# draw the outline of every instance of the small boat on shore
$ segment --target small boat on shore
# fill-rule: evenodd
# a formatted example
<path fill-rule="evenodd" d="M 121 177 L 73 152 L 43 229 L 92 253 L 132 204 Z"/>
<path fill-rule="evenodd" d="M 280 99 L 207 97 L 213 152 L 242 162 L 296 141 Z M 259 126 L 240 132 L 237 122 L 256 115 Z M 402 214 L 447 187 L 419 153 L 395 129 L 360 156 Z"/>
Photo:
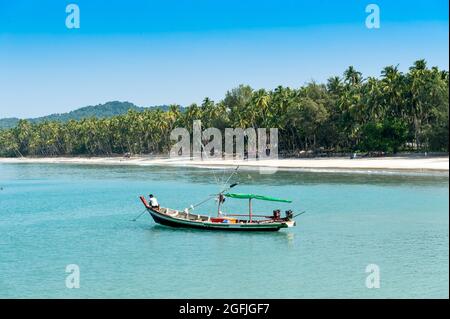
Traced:
<path fill-rule="evenodd" d="M 216 195 L 218 203 L 217 216 L 213 217 L 209 215 L 198 214 L 190 212 L 188 208 L 181 211 L 174 209 L 162 207 L 151 207 L 146 200 L 144 196 L 139 196 L 146 209 L 156 223 L 173 227 L 196 228 L 196 229 L 213 230 L 246 231 L 277 231 L 283 228 L 288 228 L 296 225 L 293 212 L 290 210 L 285 211 L 285 217 L 281 217 L 280 210 L 274 210 L 272 215 L 254 215 L 252 209 L 252 200 L 259 200 L 277 202 L 291 203 L 290 200 L 252 194 L 239 194 L 222 192 Z M 226 198 L 243 199 L 247 199 L 249 204 L 249 209 L 248 214 L 223 214 L 220 209 Z M 236 185 L 233 184 L 230 188 Z"/>

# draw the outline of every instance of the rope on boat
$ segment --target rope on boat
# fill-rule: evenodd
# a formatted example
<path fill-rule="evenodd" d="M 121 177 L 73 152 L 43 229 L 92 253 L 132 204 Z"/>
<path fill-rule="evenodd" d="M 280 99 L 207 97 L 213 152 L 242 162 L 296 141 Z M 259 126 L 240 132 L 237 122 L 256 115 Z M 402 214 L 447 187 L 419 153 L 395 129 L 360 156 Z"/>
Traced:
<path fill-rule="evenodd" d="M 233 176 L 235 174 L 236 174 L 239 168 L 239 165 L 238 165 L 231 175 L 228 178 L 225 182 L 225 183 L 222 184 L 222 190 L 221 192 L 222 194 L 225 188 L 225 185 L 227 185 L 229 181 Z"/>
<path fill-rule="evenodd" d="M 202 135 L 202 133 L 200 133 L 200 141 L 199 139 L 200 145 L 200 156 L 203 157 L 203 155 L 205 156 L 208 161 L 209 159 L 209 157 L 206 151 L 204 151 L 204 147 L 203 142 L 201 137 Z M 215 173 L 214 169 L 212 170 L 213 172 L 214 178 L 216 182 L 216 184 L 219 184 L 219 181 Z"/>
<path fill-rule="evenodd" d="M 292 218 L 294 218 L 303 214 L 307 212 L 305 211 L 303 211 L 293 216 Z"/>
<path fill-rule="evenodd" d="M 217 194 L 215 194 L 209 195 L 209 197 L 202 201 L 194 205 L 192 205 L 188 208 L 185 208 L 185 211 L 186 209 L 189 213 L 189 210 L 193 210 L 197 207 L 205 203 L 219 195 L 224 193 L 224 192 L 237 185 L 239 184 L 237 183 L 230 185 L 230 187 L 226 188 L 223 187 L 229 182 L 229 180 L 234 176 L 232 175 L 236 174 L 239 168 L 239 165 L 238 165 L 231 175 L 228 178 L 224 184 L 222 184 L 222 190 Z M 214 177 L 216 178 L 216 182 L 217 180 L 215 173 L 214 175 Z M 214 172 L 214 170 L 213 168 L 213 174 Z"/>
<path fill-rule="evenodd" d="M 209 159 L 209 157 L 206 151 L 203 150 L 204 147 L 202 139 L 202 134 L 200 134 L 200 145 L 201 147 L 200 152 L 201 156 L 205 156 L 208 161 Z M 226 183 L 221 184 L 222 190 L 219 194 L 222 193 L 225 186 L 234 174 L 238 171 L 239 167 L 239 164 L 234 171 L 228 178 L 225 182 Z M 216 184 L 219 185 L 220 183 L 218 177 L 216 175 L 214 167 L 212 170 Z M 222 177 L 220 180 L 221 181 L 223 181 Z M 198 205 L 194 205 L 195 208 Z M 223 172 L 222 176 L 225 174 Z"/>
<path fill-rule="evenodd" d="M 217 195 L 211 195 L 210 197 L 194 205 L 191 205 L 190 210 L 192 207 L 192 209 L 201 205 L 214 198 Z"/>
<path fill-rule="evenodd" d="M 147 210 L 146 208 L 144 211 L 140 213 L 137 217 L 130 221 L 134 221 L 133 222 L 137 221 L 137 219 L 141 217 Z"/>

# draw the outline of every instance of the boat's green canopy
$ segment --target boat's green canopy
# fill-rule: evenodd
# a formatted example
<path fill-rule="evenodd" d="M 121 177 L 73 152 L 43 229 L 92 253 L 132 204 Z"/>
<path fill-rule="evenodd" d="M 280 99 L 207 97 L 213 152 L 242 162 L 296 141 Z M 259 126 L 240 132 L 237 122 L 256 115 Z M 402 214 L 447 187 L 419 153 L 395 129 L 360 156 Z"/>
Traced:
<path fill-rule="evenodd" d="M 240 199 L 255 199 L 269 201 L 282 202 L 291 203 L 292 201 L 290 200 L 282 199 L 271 197 L 259 195 L 251 194 L 241 194 L 231 193 L 227 193 L 223 195 L 226 197 Z"/>

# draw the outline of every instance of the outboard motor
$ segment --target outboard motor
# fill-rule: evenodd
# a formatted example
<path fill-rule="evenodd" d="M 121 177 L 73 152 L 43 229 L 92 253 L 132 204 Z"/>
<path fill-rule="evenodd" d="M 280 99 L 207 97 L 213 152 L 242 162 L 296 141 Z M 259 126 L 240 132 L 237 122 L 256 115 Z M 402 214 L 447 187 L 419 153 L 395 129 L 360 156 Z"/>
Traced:
<path fill-rule="evenodd" d="M 289 210 L 285 211 L 286 216 L 286 220 L 291 220 L 293 218 L 293 214 L 292 210 Z"/>
<path fill-rule="evenodd" d="M 273 220 L 279 220 L 281 216 L 281 213 L 279 209 L 278 210 L 274 210 L 273 213 Z"/>

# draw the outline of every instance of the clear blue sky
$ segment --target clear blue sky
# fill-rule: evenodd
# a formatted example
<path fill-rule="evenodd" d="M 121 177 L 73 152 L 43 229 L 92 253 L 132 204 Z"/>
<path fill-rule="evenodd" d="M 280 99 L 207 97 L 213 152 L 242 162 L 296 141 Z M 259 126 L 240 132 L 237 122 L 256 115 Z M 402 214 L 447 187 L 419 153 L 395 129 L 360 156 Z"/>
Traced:
<path fill-rule="evenodd" d="M 221 99 L 226 91 L 242 83 L 258 88 L 272 89 L 278 85 L 298 87 L 310 80 L 325 81 L 329 76 L 342 74 L 346 67 L 353 65 L 367 76 L 377 76 L 384 65 L 398 65 L 404 72 L 415 59 L 425 58 L 430 66 L 435 65 L 448 70 L 448 2 L 444 0 L 410 1 L 398 0 L 366 1 L 354 0 L 326 1 L 274 0 L 186 0 L 110 1 L 0 0 L 0 117 L 34 117 L 114 100 L 130 101 L 142 106 L 175 103 L 183 105 L 201 101 L 206 96 L 216 100 Z M 381 29 L 367 29 L 365 6 L 374 2 L 380 6 Z M 78 3 L 81 15 L 80 29 L 67 29 L 65 8 L 68 3 Z"/>

